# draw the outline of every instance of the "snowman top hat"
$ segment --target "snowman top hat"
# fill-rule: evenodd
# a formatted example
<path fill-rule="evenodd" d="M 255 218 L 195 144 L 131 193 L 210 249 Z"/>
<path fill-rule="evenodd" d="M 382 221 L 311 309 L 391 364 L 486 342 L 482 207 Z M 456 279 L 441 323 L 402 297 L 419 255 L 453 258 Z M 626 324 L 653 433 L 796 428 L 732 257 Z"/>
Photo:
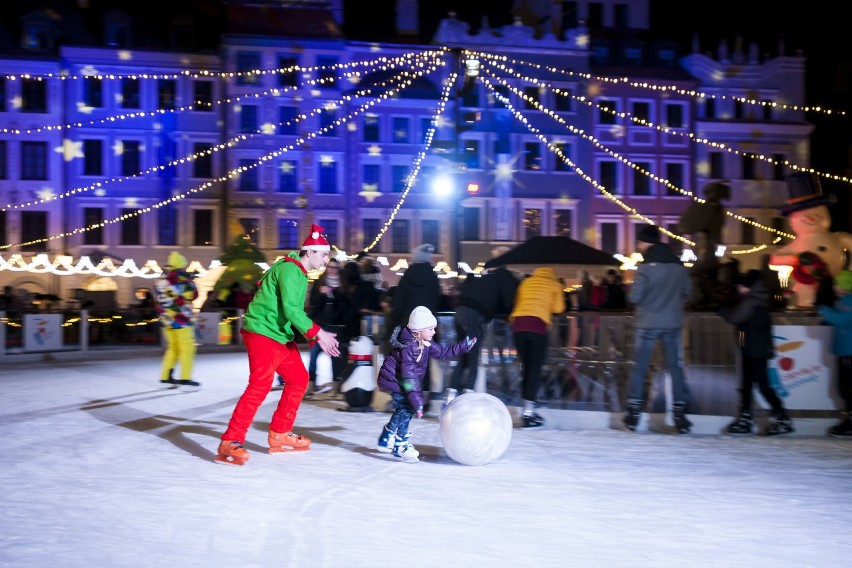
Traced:
<path fill-rule="evenodd" d="M 786 181 L 788 196 L 787 204 L 780 209 L 783 216 L 788 216 L 794 212 L 819 206 L 820 205 L 831 205 L 835 203 L 835 197 L 832 195 L 827 196 L 823 195 L 821 186 L 818 177 L 812 173 L 802 172 L 796 172 L 787 176 Z"/>

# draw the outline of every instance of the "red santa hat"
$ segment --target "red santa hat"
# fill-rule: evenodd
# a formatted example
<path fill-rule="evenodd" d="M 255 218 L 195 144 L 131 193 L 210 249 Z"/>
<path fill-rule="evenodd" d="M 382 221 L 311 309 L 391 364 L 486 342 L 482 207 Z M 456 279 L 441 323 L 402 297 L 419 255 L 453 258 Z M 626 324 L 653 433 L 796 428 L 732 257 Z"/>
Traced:
<path fill-rule="evenodd" d="M 324 230 L 324 228 L 314 224 L 311 228 L 311 232 L 302 244 L 301 250 L 330 251 L 330 246 L 327 240 L 321 234 Z"/>

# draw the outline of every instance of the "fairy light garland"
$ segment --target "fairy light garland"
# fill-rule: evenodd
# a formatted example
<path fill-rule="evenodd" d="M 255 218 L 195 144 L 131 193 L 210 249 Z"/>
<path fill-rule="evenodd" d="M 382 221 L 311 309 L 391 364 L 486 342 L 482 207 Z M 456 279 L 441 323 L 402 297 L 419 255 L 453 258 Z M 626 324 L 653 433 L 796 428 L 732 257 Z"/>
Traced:
<path fill-rule="evenodd" d="M 201 192 L 217 183 L 239 176 L 243 172 L 256 168 L 263 163 L 281 155 L 328 131 L 332 130 L 358 116 L 367 109 L 395 96 L 399 92 L 410 86 L 416 78 L 434 72 L 444 61 L 440 61 L 426 69 L 412 74 L 406 71 L 400 73 L 412 76 L 401 82 L 400 86 L 388 90 L 380 96 L 372 99 L 345 117 L 337 119 L 332 123 L 297 139 L 294 143 L 277 149 L 262 156 L 249 166 L 241 166 L 230 171 L 225 175 L 190 189 L 185 192 L 154 204 L 146 208 L 137 210 L 99 223 L 23 243 L 18 243 L 17 246 L 27 246 L 79 234 L 148 213 L 174 202 L 181 200 L 192 194 Z M 347 102 L 366 93 L 371 93 L 373 89 L 365 89 L 353 95 L 342 96 L 340 100 Z M 385 88 L 400 76 L 396 76 L 391 80 L 372 86 Z M 12 244 L 0 245 L 0 251 L 17 245 Z"/>
<path fill-rule="evenodd" d="M 101 189 L 105 186 L 116 183 L 121 183 L 128 180 L 165 170 L 170 167 L 194 161 L 203 156 L 212 154 L 228 148 L 232 148 L 243 142 L 260 135 L 269 135 L 268 128 L 262 125 L 253 132 L 240 134 L 227 141 L 217 144 L 206 150 L 174 159 L 165 164 L 151 167 L 132 175 L 116 177 L 96 182 L 89 185 L 69 190 L 60 194 L 18 204 L 6 204 L 0 211 L 23 209 L 97 189 Z M 289 126 L 300 122 L 319 113 L 322 109 L 318 107 L 307 114 L 301 114 L 288 121 L 272 123 L 271 127 Z M 396 64 L 386 64 L 377 70 L 385 70 L 398 68 Z M 356 92 L 354 96 L 362 96 L 370 91 L 362 89 Z M 344 98 L 339 98 L 332 104 L 339 104 L 343 102 Z M 408 67 L 416 66 L 423 62 L 416 62 Z M 434 57 L 429 61 L 438 61 Z M 0 246 L 0 250 L 9 246 Z M 399 63 L 404 64 L 405 60 Z"/>
<path fill-rule="evenodd" d="M 695 195 L 691 192 L 675 185 L 667 179 L 658 176 L 646 170 L 603 144 L 599 140 L 568 123 L 554 111 L 543 106 L 539 102 L 497 77 L 489 66 L 483 66 L 483 70 L 505 87 L 513 92 L 526 102 L 533 105 L 540 111 L 566 127 L 573 133 L 586 140 L 613 157 L 653 180 L 681 193 L 699 203 L 705 203 L 706 200 Z M 753 226 L 767 232 L 775 233 L 787 238 L 794 239 L 795 235 L 789 234 L 777 229 L 763 225 L 731 211 L 725 210 L 725 214 L 739 221 Z M 534 79 L 525 77 L 524 81 L 534 83 L 544 87 Z"/>

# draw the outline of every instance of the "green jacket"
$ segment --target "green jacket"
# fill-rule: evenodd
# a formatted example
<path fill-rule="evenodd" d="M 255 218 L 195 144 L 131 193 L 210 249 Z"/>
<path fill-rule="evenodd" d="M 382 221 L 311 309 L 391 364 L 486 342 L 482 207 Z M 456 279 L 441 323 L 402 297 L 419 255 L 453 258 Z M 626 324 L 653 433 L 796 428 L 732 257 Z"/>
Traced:
<path fill-rule="evenodd" d="M 300 260 L 297 252 L 291 252 L 288 256 L 275 263 L 261 278 L 258 289 L 249 305 L 244 317 L 244 329 L 270 338 L 281 343 L 289 343 L 295 339 L 294 327 L 307 339 L 313 342 L 321 328 L 309 318 L 305 312 L 304 307 L 308 283 L 307 273 Z"/>

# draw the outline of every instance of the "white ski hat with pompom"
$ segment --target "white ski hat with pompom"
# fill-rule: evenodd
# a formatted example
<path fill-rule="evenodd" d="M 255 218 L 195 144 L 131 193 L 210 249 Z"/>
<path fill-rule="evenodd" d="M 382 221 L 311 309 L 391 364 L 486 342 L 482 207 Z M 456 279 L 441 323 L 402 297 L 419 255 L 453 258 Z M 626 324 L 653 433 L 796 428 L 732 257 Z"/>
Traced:
<path fill-rule="evenodd" d="M 424 306 L 417 306 L 410 314 L 408 325 L 409 329 L 413 331 L 419 331 L 431 328 L 435 328 L 437 325 L 437 320 L 430 310 Z"/>

